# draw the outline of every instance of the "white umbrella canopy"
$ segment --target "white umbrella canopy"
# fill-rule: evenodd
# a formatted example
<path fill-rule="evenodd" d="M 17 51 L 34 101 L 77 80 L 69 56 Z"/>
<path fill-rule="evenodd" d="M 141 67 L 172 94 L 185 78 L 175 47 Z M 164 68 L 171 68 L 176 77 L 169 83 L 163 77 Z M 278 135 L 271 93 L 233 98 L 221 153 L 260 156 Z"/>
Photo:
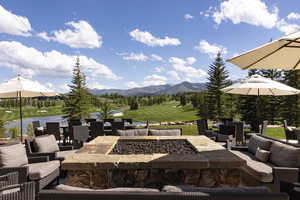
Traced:
<path fill-rule="evenodd" d="M 20 125 L 21 137 L 21 141 L 23 141 L 23 134 L 22 115 L 22 103 L 21 98 L 24 97 L 40 97 L 44 96 L 45 97 L 55 96 L 58 94 L 57 93 L 53 91 L 42 85 L 36 81 L 32 81 L 28 79 L 23 78 L 19 75 L 15 78 L 11 79 L 4 83 L 0 84 L 0 98 L 15 98 L 19 99 L 20 103 L 19 102 L 20 108 Z"/>
<path fill-rule="evenodd" d="M 276 69 L 291 70 L 295 70 L 300 69 L 300 31 L 291 34 L 283 37 L 279 39 L 266 44 L 255 49 L 249 51 L 240 55 L 227 60 L 227 61 L 232 63 L 238 66 L 243 69 Z"/>
<path fill-rule="evenodd" d="M 55 92 L 47 88 L 36 81 L 32 81 L 28 79 L 23 78 L 19 76 L 17 77 L 12 79 L 4 83 L 0 84 L 0 98 L 11 98 L 26 97 L 53 96 L 58 95 Z"/>
<path fill-rule="evenodd" d="M 282 83 L 263 77 L 259 75 L 253 75 L 239 82 L 225 88 L 221 89 L 223 92 L 232 94 L 251 95 L 258 95 L 256 96 L 265 95 L 279 96 L 290 95 L 296 95 L 300 93 L 300 90 L 294 88 L 286 85 Z"/>

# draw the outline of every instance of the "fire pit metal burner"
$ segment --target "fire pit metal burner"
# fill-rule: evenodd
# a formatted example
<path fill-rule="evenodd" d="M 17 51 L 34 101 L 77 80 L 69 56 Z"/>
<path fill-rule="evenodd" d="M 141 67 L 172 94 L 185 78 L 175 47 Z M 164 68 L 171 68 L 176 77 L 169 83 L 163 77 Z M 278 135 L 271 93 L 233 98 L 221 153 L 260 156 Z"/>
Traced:
<path fill-rule="evenodd" d="M 159 154 L 157 153 L 164 154 L 194 154 L 198 153 L 198 152 L 191 143 L 184 139 L 177 139 L 155 140 L 136 140 L 120 139 L 114 147 L 110 153 L 111 154 L 127 155 L 130 154 Z"/>

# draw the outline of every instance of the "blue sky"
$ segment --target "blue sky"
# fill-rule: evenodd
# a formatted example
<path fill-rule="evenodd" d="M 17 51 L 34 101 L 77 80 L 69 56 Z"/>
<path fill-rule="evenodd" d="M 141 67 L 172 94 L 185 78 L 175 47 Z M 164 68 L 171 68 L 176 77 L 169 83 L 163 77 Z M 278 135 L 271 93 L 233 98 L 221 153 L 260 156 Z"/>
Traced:
<path fill-rule="evenodd" d="M 111 0 L 107 1 L 87 0 L 47 0 L 42 1 L 24 0 L 15 1 L 1 0 L 0 5 L 0 82 L 5 81 L 19 74 L 38 81 L 59 92 L 66 91 L 67 87 L 71 80 L 72 68 L 75 62 L 75 57 L 79 55 L 83 70 L 87 77 L 87 83 L 90 88 L 127 88 L 170 83 L 175 84 L 183 81 L 200 82 L 206 82 L 208 66 L 217 52 L 222 50 L 224 58 L 228 58 L 261 45 L 271 40 L 300 29 L 300 12 L 298 8 L 299 2 L 295 0 L 192 0 L 185 1 L 179 0 Z M 242 78 L 248 73 L 228 63 L 227 68 L 232 79 Z"/>

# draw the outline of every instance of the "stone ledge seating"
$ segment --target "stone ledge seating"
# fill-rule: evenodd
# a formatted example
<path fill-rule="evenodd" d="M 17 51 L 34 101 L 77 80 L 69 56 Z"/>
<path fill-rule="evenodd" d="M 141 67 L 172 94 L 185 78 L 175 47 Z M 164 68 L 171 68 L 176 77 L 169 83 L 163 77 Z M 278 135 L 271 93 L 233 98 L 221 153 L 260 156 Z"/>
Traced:
<path fill-rule="evenodd" d="M 264 136 L 254 135 L 249 139 L 248 149 L 245 151 L 240 151 L 232 150 L 231 152 L 243 159 L 247 161 L 247 165 L 242 167 L 243 172 L 253 177 L 257 181 L 263 185 L 270 186 L 273 191 L 279 191 L 280 181 L 294 182 L 298 182 L 300 163 L 300 148 L 293 146 L 281 141 L 272 139 Z M 265 162 L 260 161 L 255 155 L 258 148 L 271 152 L 270 153 L 269 159 Z"/>
<path fill-rule="evenodd" d="M 117 130 L 116 132 L 117 136 L 181 136 L 182 134 L 182 129 L 130 129 L 128 130 Z"/>

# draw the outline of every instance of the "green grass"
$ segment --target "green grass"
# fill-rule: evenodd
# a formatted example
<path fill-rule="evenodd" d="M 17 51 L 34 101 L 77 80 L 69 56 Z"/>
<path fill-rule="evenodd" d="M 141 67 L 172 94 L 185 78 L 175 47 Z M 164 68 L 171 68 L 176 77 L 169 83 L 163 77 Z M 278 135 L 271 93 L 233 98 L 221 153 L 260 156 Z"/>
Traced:
<path fill-rule="evenodd" d="M 125 110 L 124 114 L 124 118 L 132 118 L 136 121 L 143 121 L 143 122 L 147 121 L 156 122 L 185 121 L 189 121 L 197 119 L 196 112 L 192 107 L 191 105 L 183 106 L 185 107 L 178 106 L 179 104 L 178 102 L 172 101 L 173 102 L 168 102 L 158 105 L 140 107 L 138 110 Z"/>
<path fill-rule="evenodd" d="M 23 115 L 23 118 L 33 117 L 44 116 L 49 116 L 58 115 L 62 114 L 62 106 L 54 106 L 50 107 L 44 107 L 40 108 L 32 107 L 24 107 L 22 111 Z M 17 108 L 13 108 L 15 109 L 0 109 L 0 119 L 2 119 L 4 121 L 10 121 L 14 120 L 19 119 L 19 109 Z M 37 112 L 41 110 L 45 110 L 48 112 Z M 13 111 L 10 113 L 4 111 L 8 111 L 6 110 Z"/>
<path fill-rule="evenodd" d="M 183 132 L 183 135 L 198 135 L 197 126 L 193 125 L 181 125 L 175 126 L 177 125 L 174 125 L 170 126 L 150 126 L 150 128 L 156 129 L 154 128 L 160 129 L 177 128 L 181 128 Z M 285 139 L 284 129 L 282 128 L 267 128 L 267 136 L 278 139 Z"/>

